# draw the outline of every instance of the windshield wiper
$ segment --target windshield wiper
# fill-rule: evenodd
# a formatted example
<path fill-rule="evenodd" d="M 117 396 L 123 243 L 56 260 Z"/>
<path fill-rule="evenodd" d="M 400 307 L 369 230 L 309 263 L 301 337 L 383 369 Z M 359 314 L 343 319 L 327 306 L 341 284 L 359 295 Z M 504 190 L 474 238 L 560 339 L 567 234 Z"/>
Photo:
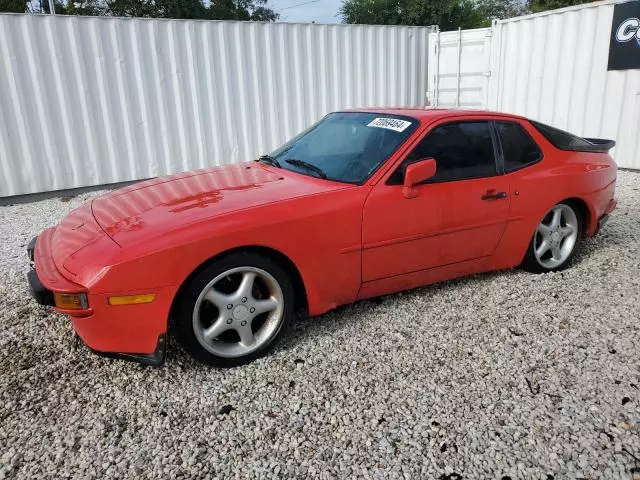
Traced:
<path fill-rule="evenodd" d="M 284 161 L 289 164 L 307 169 L 307 170 L 315 172 L 320 178 L 324 179 L 328 178 L 324 171 L 318 167 L 308 162 L 302 160 L 296 159 L 288 159 Z"/>
<path fill-rule="evenodd" d="M 259 157 L 258 161 L 267 163 L 268 164 L 278 168 L 282 168 L 279 162 L 273 157 L 269 155 L 263 155 Z"/>

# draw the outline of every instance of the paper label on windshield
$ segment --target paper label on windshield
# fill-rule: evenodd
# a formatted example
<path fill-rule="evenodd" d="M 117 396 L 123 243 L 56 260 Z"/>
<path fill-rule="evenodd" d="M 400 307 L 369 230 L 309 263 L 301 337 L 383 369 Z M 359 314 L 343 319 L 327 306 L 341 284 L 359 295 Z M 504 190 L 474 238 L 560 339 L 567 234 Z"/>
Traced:
<path fill-rule="evenodd" d="M 367 125 L 369 127 L 383 128 L 392 130 L 398 132 L 402 132 L 411 125 L 411 122 L 403 120 L 392 118 L 378 117 L 380 118 L 376 118 Z"/>

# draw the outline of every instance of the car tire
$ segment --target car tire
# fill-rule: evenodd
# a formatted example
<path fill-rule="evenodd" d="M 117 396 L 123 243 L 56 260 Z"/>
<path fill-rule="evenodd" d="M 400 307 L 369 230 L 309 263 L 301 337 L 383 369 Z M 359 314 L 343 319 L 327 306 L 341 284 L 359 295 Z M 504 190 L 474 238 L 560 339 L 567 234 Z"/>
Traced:
<path fill-rule="evenodd" d="M 176 311 L 175 326 L 178 341 L 187 352 L 197 360 L 208 365 L 226 368 L 248 363 L 266 354 L 285 333 L 292 323 L 294 315 L 294 293 L 292 283 L 283 269 L 274 260 L 252 252 L 236 252 L 218 259 L 194 275 L 183 288 Z"/>
<path fill-rule="evenodd" d="M 572 202 L 560 202 L 552 208 L 545 214 L 534 232 L 522 265 L 525 270 L 534 273 L 542 273 L 561 270 L 569 266 L 580 246 L 583 232 L 583 220 L 579 211 Z"/>

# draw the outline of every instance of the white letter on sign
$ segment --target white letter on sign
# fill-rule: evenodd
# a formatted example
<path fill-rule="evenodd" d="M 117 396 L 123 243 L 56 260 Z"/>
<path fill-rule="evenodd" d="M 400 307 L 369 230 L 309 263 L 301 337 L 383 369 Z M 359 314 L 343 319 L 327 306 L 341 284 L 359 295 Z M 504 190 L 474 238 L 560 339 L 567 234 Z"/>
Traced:
<path fill-rule="evenodd" d="M 616 40 L 619 42 L 627 42 L 633 39 L 634 36 L 638 36 L 640 40 L 640 20 L 637 18 L 630 18 L 621 23 L 616 33 Z"/>

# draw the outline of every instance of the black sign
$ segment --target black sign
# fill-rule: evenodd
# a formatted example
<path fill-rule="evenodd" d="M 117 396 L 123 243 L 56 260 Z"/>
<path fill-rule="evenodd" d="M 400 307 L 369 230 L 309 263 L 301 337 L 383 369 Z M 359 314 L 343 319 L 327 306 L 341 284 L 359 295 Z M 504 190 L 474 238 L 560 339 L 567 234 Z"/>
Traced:
<path fill-rule="evenodd" d="M 617 70 L 640 69 L 640 1 L 637 0 L 615 5 L 612 25 L 608 64 L 608 70 Z"/>

